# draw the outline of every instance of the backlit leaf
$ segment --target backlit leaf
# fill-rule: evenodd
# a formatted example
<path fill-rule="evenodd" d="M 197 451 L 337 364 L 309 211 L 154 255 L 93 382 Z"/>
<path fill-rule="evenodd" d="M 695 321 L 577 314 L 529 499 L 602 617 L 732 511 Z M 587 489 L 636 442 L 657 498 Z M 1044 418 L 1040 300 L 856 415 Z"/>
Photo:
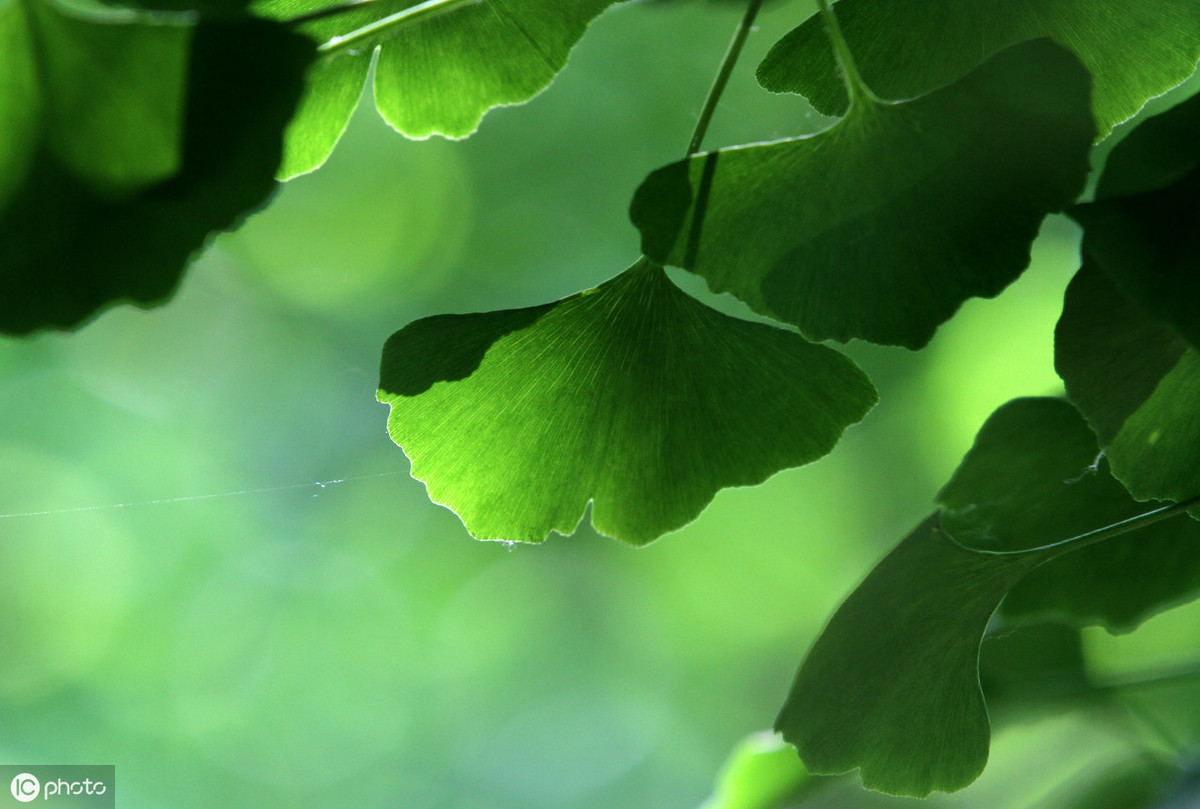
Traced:
<path fill-rule="evenodd" d="M 395 128 L 408 137 L 421 138 L 436 134 L 459 139 L 473 134 L 485 113 L 496 106 L 521 104 L 544 90 L 566 64 L 570 51 L 592 21 L 616 0 L 480 0 L 431 16 L 323 57 L 309 74 L 307 90 L 298 115 L 288 131 L 287 157 L 281 175 L 286 177 L 312 170 L 323 163 L 340 137 L 359 98 L 375 52 L 374 95 L 379 112 Z M 328 41 L 420 4 L 414 0 L 376 0 L 358 9 L 304 24 L 299 29 L 319 42 Z M 327 0 L 262 0 L 253 4 L 254 12 L 287 21 L 331 5 Z"/>
<path fill-rule="evenodd" d="M 438 316 L 414 322 L 391 337 L 384 349 L 379 398 L 390 405 L 389 432 L 411 459 L 413 476 L 425 482 L 432 500 L 454 509 L 475 537 L 537 542 L 551 531 L 574 532 L 590 501 L 595 529 L 633 544 L 644 544 L 693 520 L 721 487 L 757 484 L 781 469 L 810 462 L 830 451 L 846 426 L 861 419 L 876 400 L 870 381 L 847 357 L 786 331 L 721 315 L 680 292 L 657 266 L 643 262 L 595 289 L 544 306 L 488 313 Z"/>
<path fill-rule="evenodd" d="M 834 6 L 842 30 L 866 84 L 887 98 L 910 98 L 955 81 L 991 55 L 1024 40 L 1047 37 L 1076 53 L 1094 79 L 1093 106 L 1100 137 L 1139 111 L 1146 102 L 1186 80 L 1200 60 L 1200 32 L 1194 0 L 1072 0 L 990 0 L 970 3 L 957 0 L 842 0 Z M 847 97 L 819 18 L 813 16 L 776 43 L 758 69 L 759 82 L 770 91 L 802 93 L 824 114 L 841 115 L 847 109 Z"/>
<path fill-rule="evenodd" d="M 817 135 L 713 151 L 653 172 L 638 190 L 630 210 L 648 256 L 704 275 L 713 291 L 731 292 L 760 312 L 797 325 L 813 339 L 862 339 L 917 348 L 925 344 L 967 297 L 997 295 L 1028 266 L 1030 246 L 1046 213 L 1066 208 L 1082 189 L 1093 130 L 1088 109 L 1088 75 L 1069 53 L 1043 39 L 1002 52 L 953 86 L 905 103 L 857 103 L 844 120 Z"/>

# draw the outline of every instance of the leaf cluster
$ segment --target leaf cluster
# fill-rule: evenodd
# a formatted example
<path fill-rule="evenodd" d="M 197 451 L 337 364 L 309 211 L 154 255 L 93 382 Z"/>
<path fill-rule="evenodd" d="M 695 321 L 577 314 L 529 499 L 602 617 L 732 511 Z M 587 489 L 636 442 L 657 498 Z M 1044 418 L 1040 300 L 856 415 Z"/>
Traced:
<path fill-rule="evenodd" d="M 1056 330 L 1056 362 L 1068 399 L 1018 399 L 995 412 L 938 498 L 938 510 L 896 545 L 838 610 L 801 667 L 776 725 L 813 774 L 860 771 L 865 786 L 906 796 L 961 789 L 980 775 L 989 753 L 989 722 L 978 670 L 980 643 L 997 626 L 1037 620 L 1123 631 L 1200 593 L 1200 526 L 1167 517 L 1196 506 L 1200 487 L 1200 324 L 1194 304 L 1200 258 L 1200 97 L 1137 124 L 1111 153 L 1091 199 L 1085 195 L 1098 141 L 1193 73 L 1200 58 L 1200 18 L 1194 0 L 964 3 L 954 0 L 844 0 L 803 22 L 774 46 L 756 73 L 766 90 L 801 94 L 836 122 L 816 134 L 700 151 L 698 144 L 761 1 L 748 8 L 684 159 L 652 170 L 630 198 L 642 256 L 608 282 L 557 301 L 525 309 L 428 317 L 399 329 L 384 345 L 378 399 L 391 407 L 387 428 L 436 502 L 450 506 L 477 538 L 532 542 L 575 530 L 589 508 L 596 530 L 639 546 L 691 522 L 722 487 L 749 485 L 826 455 L 879 398 L 869 377 L 829 341 L 859 340 L 920 350 L 969 297 L 995 297 L 1024 272 L 1043 219 L 1064 211 L 1083 227 L 1082 255 Z M 0 321 L 6 334 L 74 328 L 113 302 L 161 303 L 205 242 L 268 201 L 279 180 L 318 168 L 336 145 L 372 69 L 376 107 L 393 128 L 412 138 L 470 136 L 490 108 L 526 102 L 549 86 L 588 27 L 613 0 L 372 0 L 330 7 L 314 0 L 151 2 L 142 7 L 80 8 L 58 0 L 0 0 Z M 665 266 L 692 272 L 776 323 L 750 322 L 721 314 L 675 287 Z M 760 776 L 731 769 L 730 782 L 797 800 L 787 767 L 772 757 Z"/>

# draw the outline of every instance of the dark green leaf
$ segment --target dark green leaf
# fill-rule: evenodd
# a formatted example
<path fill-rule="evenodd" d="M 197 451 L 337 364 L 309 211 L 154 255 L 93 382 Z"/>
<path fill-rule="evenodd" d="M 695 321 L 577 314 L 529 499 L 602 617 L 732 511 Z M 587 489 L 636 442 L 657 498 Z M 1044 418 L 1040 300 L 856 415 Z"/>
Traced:
<path fill-rule="evenodd" d="M 287 155 L 281 175 L 287 177 L 312 170 L 323 163 L 341 135 L 358 100 L 375 51 L 380 51 L 374 74 L 374 92 L 378 110 L 391 125 L 407 136 L 420 139 L 435 134 L 461 139 L 473 133 L 486 112 L 496 106 L 521 104 L 544 90 L 566 64 L 570 51 L 592 21 L 617 0 L 524 0 L 520 4 L 501 0 L 482 0 L 428 18 L 324 57 L 312 70 L 298 116 L 289 129 Z M 328 41 L 419 4 L 414 0 L 376 0 L 356 10 L 308 23 L 299 29 L 321 42 Z M 328 6 L 327 0 L 259 0 L 252 9 L 274 19 L 289 20 Z"/>
<path fill-rule="evenodd" d="M 1013 626 L 995 618 L 981 645 L 979 662 L 980 680 L 994 722 L 999 711 L 1008 714 L 1035 706 L 1046 706 L 1057 712 L 1064 707 L 1064 700 L 1070 696 L 1087 694 L 1093 690 L 1083 655 L 1082 640 L 1079 629 L 1055 623 L 1045 623 Z"/>
<path fill-rule="evenodd" d="M 111 301 L 156 304 L 173 290 L 187 262 L 213 232 L 227 229 L 270 196 L 281 153 L 281 133 L 292 112 L 311 48 L 306 41 L 266 22 L 202 23 L 192 29 L 122 16 L 125 22 L 85 15 L 39 0 L 24 7 L 30 10 L 22 28 L 12 22 L 0 28 L 18 53 L 29 55 L 35 47 L 42 56 L 0 79 L 0 96 L 24 97 L 29 103 L 9 111 L 26 134 L 5 144 L 10 151 L 0 157 L 0 192 L 8 187 L 8 203 L 0 213 L 0 329 L 13 334 L 45 327 L 72 328 Z M 0 14 L 17 14 L 10 4 Z"/>
<path fill-rule="evenodd" d="M 956 84 L 911 102 L 858 104 L 841 123 L 815 136 L 715 151 L 657 170 L 639 188 L 630 210 L 648 256 L 702 274 L 715 291 L 730 291 L 760 312 L 794 323 L 813 339 L 864 340 L 921 347 L 968 296 L 995 296 L 1028 266 L 1030 245 L 1045 214 L 1066 207 L 1083 188 L 1093 130 L 1088 109 L 1088 75 L 1070 54 L 1045 40 L 1022 44 L 1000 54 Z"/>
<path fill-rule="evenodd" d="M 1200 597 L 1200 525 L 1194 520 L 1178 518 L 1164 521 L 1130 534 L 1113 538 L 1052 561 L 1029 574 L 1005 599 L 1001 610 L 1007 616 L 1024 619 L 1039 618 L 1063 621 L 1079 626 L 1101 625 L 1114 634 L 1133 631 L 1143 622 L 1154 615 Z"/>
<path fill-rule="evenodd" d="M 757 484 L 781 469 L 810 462 L 830 451 L 846 426 L 861 419 L 876 400 L 870 381 L 848 358 L 785 331 L 720 315 L 680 292 L 658 267 L 642 262 L 598 288 L 542 307 L 480 314 L 440 316 L 417 321 L 393 335 L 384 348 L 379 398 L 390 405 L 389 432 L 412 460 L 414 477 L 425 481 L 432 499 L 455 510 L 475 537 L 540 542 L 551 530 L 570 534 L 592 501 L 595 529 L 636 545 L 645 543 L 694 519 L 721 487 Z"/>
<path fill-rule="evenodd" d="M 1096 446 L 1081 417 L 1067 403 L 1052 399 L 1020 399 L 1001 407 L 982 428 L 973 447 L 940 498 L 947 511 L 929 518 L 885 557 L 840 607 L 804 661 L 776 725 L 814 774 L 834 774 L 860 768 L 864 786 L 890 793 L 919 796 L 964 788 L 978 776 L 987 761 L 990 731 L 980 683 L 979 645 L 997 605 L 1011 592 L 1019 601 L 1006 615 L 1034 613 L 1125 628 L 1200 591 L 1200 529 L 1190 520 L 1145 521 L 1137 532 L 1106 538 L 1081 533 L 1149 510 L 1138 506 L 1095 460 Z M 1004 695 L 1005 681 L 1044 674 L 1053 664 L 1006 663 L 992 658 L 988 678 Z M 1067 648 L 1062 678 L 1052 685 L 1068 689 L 1087 682 L 1075 656 Z M 968 547 L 951 538 L 950 526 L 986 551 Z"/>
<path fill-rule="evenodd" d="M 700 809 L 777 809 L 789 801 L 797 798 L 815 786 L 793 748 L 771 733 L 759 733 L 747 737 L 736 746 L 720 772 L 714 793 Z"/>
<path fill-rule="evenodd" d="M 922 797 L 935 790 L 954 791 L 966 787 L 980 775 L 988 758 L 990 730 L 978 673 L 979 646 L 988 620 L 1007 591 L 1052 550 L 1002 554 L 972 551 L 955 543 L 939 528 L 936 515 L 925 521 L 883 559 L 837 611 L 805 659 L 775 726 L 797 748 L 810 773 L 839 774 L 858 768 L 865 787 L 894 794 Z"/>
<path fill-rule="evenodd" d="M 1136 516 L 1148 509 L 1132 499 L 1109 473 L 1100 458 L 1095 436 L 1077 410 L 1067 401 L 1050 398 L 1024 398 L 1009 402 L 992 414 L 979 432 L 972 447 L 939 496 L 943 528 L 961 544 L 982 550 L 1011 551 L 1047 545 Z"/>
<path fill-rule="evenodd" d="M 1070 214 L 1085 227 L 1083 251 L 1107 272 L 1121 290 L 1155 318 L 1168 322 L 1194 346 L 1200 346 L 1200 319 L 1195 302 L 1200 299 L 1200 96 L 1196 96 L 1170 110 L 1141 123 L 1110 154 L 1093 203 L 1075 207 Z"/>
<path fill-rule="evenodd" d="M 1184 500 L 1200 492 L 1200 419 L 1195 418 L 1195 403 L 1200 400 L 1200 356 L 1169 324 L 1153 319 L 1120 292 L 1104 273 L 1085 255 L 1085 263 L 1068 287 L 1062 316 L 1056 328 L 1055 363 L 1070 396 L 1094 428 L 1114 474 L 1137 499 Z"/>
<path fill-rule="evenodd" d="M 1043 546 L 1126 520 L 1150 510 L 1146 504 L 1135 501 L 1109 472 L 1107 460 L 1100 458 L 1095 436 L 1076 409 L 1063 400 L 1029 398 L 1007 403 L 990 417 L 950 482 L 939 494 L 943 528 L 962 545 L 1001 552 Z M 1130 631 L 1151 615 L 1195 598 L 1200 591 L 1200 525 L 1190 520 L 1170 520 L 1095 544 L 1040 567 L 1016 587 L 1004 603 L 1003 612 L 1010 617 L 1062 619 L 1078 625 L 1099 624 L 1114 632 Z"/>
<path fill-rule="evenodd" d="M 1100 137 L 1139 111 L 1146 101 L 1183 82 L 1195 69 L 1200 56 L 1200 32 L 1194 0 L 1074 0 L 990 0 L 984 3 L 955 0 L 842 0 L 835 5 L 839 23 L 866 84 L 885 98 L 911 98 L 956 80 L 992 54 L 1020 41 L 1047 36 L 1076 53 L 1094 79 L 1093 106 Z M 759 82 L 771 91 L 801 93 L 825 114 L 840 115 L 847 109 L 847 98 L 819 17 L 811 17 L 774 46 L 758 69 Z"/>

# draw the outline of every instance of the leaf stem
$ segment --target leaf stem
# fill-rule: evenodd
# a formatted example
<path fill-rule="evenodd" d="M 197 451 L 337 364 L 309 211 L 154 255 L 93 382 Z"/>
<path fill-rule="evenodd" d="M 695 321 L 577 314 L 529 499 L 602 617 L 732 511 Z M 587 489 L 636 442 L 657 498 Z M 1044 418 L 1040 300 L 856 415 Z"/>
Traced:
<path fill-rule="evenodd" d="M 700 151 L 701 144 L 714 113 L 762 4 L 763 0 L 750 0 L 745 13 L 735 32 L 723 57 L 718 71 L 706 97 L 686 151 L 685 158 L 690 157 Z"/>
<path fill-rule="evenodd" d="M 849 47 L 842 33 L 835 15 L 829 5 L 828 0 L 818 0 L 821 15 L 825 23 L 826 31 L 836 56 L 849 99 L 851 108 L 857 100 L 872 105 L 880 101 L 867 86 L 861 77 Z"/>
<path fill-rule="evenodd" d="M 1150 511 L 1111 525 L 1106 526 L 1038 549 L 1043 550 L 1060 548 L 1064 551 L 1077 549 L 1140 529 L 1200 506 L 1200 495 Z"/>
<path fill-rule="evenodd" d="M 483 0 L 425 0 L 425 1 L 387 16 L 342 35 L 335 36 L 317 47 L 318 54 L 326 55 L 358 46 L 385 33 L 392 33 L 404 27 L 465 6 L 479 4 Z M 355 9 L 374 0 L 352 0 L 352 2 L 318 11 L 290 21 L 295 25 Z"/>

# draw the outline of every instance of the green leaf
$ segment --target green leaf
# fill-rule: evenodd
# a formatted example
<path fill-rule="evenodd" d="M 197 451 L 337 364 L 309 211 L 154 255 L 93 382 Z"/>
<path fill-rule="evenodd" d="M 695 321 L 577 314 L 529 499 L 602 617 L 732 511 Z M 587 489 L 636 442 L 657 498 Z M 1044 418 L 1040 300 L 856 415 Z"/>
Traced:
<path fill-rule="evenodd" d="M 1005 613 L 1064 611 L 1076 624 L 1091 620 L 1122 628 L 1200 591 L 1200 530 L 1189 520 L 1164 521 L 1170 512 L 1145 512 L 1093 461 L 1097 450 L 1080 416 L 1067 403 L 1052 399 L 1020 399 L 1001 407 L 982 428 L 973 447 L 940 496 L 946 512 L 930 517 L 885 557 L 838 609 L 802 665 L 775 726 L 798 749 L 811 774 L 839 774 L 859 767 L 865 787 L 900 795 L 924 796 L 935 790 L 954 791 L 971 784 L 987 763 L 990 729 L 980 681 L 980 643 L 998 605 L 1011 593 L 1024 593 L 1024 606 Z M 1127 513 L 1148 515 L 1135 534 L 1081 533 Z M 1082 594 L 1079 583 L 1055 593 L 1057 583 L 1076 575 L 1096 591 Z M 1068 654 L 1065 685 L 1077 684 L 1082 676 Z M 960 544 L 950 532 L 951 525 L 973 544 L 989 546 L 985 551 Z M 1165 570 L 1175 564 L 1187 565 L 1188 575 Z"/>
<path fill-rule="evenodd" d="M 1172 519 L 1080 550 L 1046 564 L 1031 573 L 1009 593 L 1002 606 L 1003 614 L 1015 619 L 1050 619 L 1078 626 L 1099 625 L 1114 634 L 1131 632 L 1150 617 L 1194 600 L 1200 595 L 1200 524 L 1191 519 Z"/>
<path fill-rule="evenodd" d="M 1200 297 L 1200 96 L 1195 96 L 1168 111 L 1141 123 L 1112 150 L 1097 188 L 1095 202 L 1074 207 L 1070 213 L 1085 229 L 1083 251 L 1106 271 L 1120 289 L 1154 318 L 1168 322 L 1194 346 L 1200 346 L 1200 319 L 1194 302 Z"/>
<path fill-rule="evenodd" d="M 937 499 L 942 506 L 942 527 L 959 543 L 976 549 L 1011 551 L 1044 546 L 1127 520 L 1148 511 L 1146 504 L 1135 501 L 1109 472 L 1107 460 L 1100 458 L 1095 436 L 1075 407 L 1057 398 L 1016 399 L 997 410 L 981 429 L 971 450 Z M 1100 624 L 1112 632 L 1129 632 L 1150 616 L 1200 596 L 1200 525 L 1190 520 L 1170 520 L 1090 546 L 1040 567 L 1019 584 L 1004 602 L 1003 614 L 1016 618 L 1047 618 L 1082 625 Z"/>
<path fill-rule="evenodd" d="M 1200 493 L 1200 420 L 1195 418 L 1195 402 L 1200 401 L 1200 355 L 1167 322 L 1155 320 L 1121 293 L 1103 271 L 1086 255 L 1084 264 L 1069 286 L 1055 336 L 1055 364 L 1069 395 L 1096 432 L 1114 474 L 1137 499 L 1183 500 Z"/>
<path fill-rule="evenodd" d="M 0 330 L 19 334 L 46 327 L 71 328 L 114 300 L 154 304 L 171 293 L 188 261 L 213 232 L 229 228 L 270 196 L 281 152 L 281 132 L 294 107 L 311 48 L 305 40 L 267 22 L 201 23 L 192 28 L 131 15 L 85 14 L 41 0 L 0 8 L 0 49 L 30 58 L 0 78 L 0 97 L 24 99 L 24 105 L 5 110 L 24 134 L 0 143 L 0 190 L 9 189 L 0 215 Z"/>
<path fill-rule="evenodd" d="M 379 399 L 390 405 L 389 432 L 412 460 L 412 475 L 426 483 L 431 499 L 454 510 L 475 537 L 537 542 L 553 530 L 567 535 L 577 527 L 590 501 L 595 530 L 639 546 L 694 519 L 721 487 L 758 484 L 778 470 L 810 462 L 831 450 L 846 426 L 861 419 L 877 399 L 869 380 L 847 357 L 786 331 L 720 315 L 680 292 L 657 266 L 643 262 L 595 289 L 547 305 L 492 313 L 438 316 L 414 322 L 391 337 L 384 348 Z"/>
<path fill-rule="evenodd" d="M 910 98 L 955 81 L 991 55 L 1021 41 L 1048 36 L 1077 55 L 1094 79 L 1093 106 L 1100 137 L 1106 136 L 1115 125 L 1135 115 L 1147 101 L 1180 84 L 1193 73 L 1200 58 L 1200 35 L 1194 0 L 1074 0 L 990 0 L 976 3 L 959 0 L 841 0 L 835 7 L 839 23 L 864 81 L 877 93 L 889 98 Z M 776 43 L 758 69 L 758 80 L 768 91 L 801 93 L 825 114 L 842 115 L 847 108 L 847 97 L 819 18 L 815 15 Z"/>
<path fill-rule="evenodd" d="M 942 527 L 960 544 L 981 550 L 1012 551 L 1047 545 L 1121 521 L 1146 511 L 1146 506 L 1133 500 L 1108 472 L 1091 429 L 1070 402 L 1051 398 L 1022 398 L 1007 403 L 992 414 L 976 436 L 975 442 L 946 486 L 937 495 L 942 509 Z"/>
<path fill-rule="evenodd" d="M 756 733 L 742 740 L 735 748 L 721 770 L 713 795 L 702 805 L 701 809 L 776 809 L 810 791 L 816 784 L 797 757 L 795 749 L 783 742 L 777 735 L 770 733 Z"/>
<path fill-rule="evenodd" d="M 6 54 L 5 70 L 0 75 L 0 115 L 5 125 L 0 130 L 0 205 L 17 189 L 41 146 L 63 167 L 102 192 L 119 196 L 127 189 L 169 177 L 179 169 L 190 26 L 128 14 L 82 14 L 50 0 L 3 0 L 0 4 L 0 47 Z"/>
<path fill-rule="evenodd" d="M 980 680 L 992 721 L 1003 721 L 1005 716 L 1022 717 L 1031 707 L 1060 713 L 1066 706 L 1066 700 L 1073 696 L 1094 695 L 1095 689 L 1087 673 L 1080 629 L 1055 623 L 1015 624 L 994 617 L 981 645 L 979 660 Z"/>
<path fill-rule="evenodd" d="M 885 557 L 840 607 L 810 651 L 798 673 L 775 727 L 794 745 L 813 774 L 841 774 L 859 767 L 864 787 L 893 794 L 923 797 L 935 790 L 956 791 L 975 781 L 987 762 L 990 734 L 988 717 L 979 683 L 978 660 L 980 642 L 990 617 L 1009 588 L 1053 551 L 1035 550 L 1005 554 L 972 551 L 955 543 L 939 527 L 936 515 L 926 520 Z"/>
<path fill-rule="evenodd" d="M 757 311 L 793 323 L 814 339 L 862 339 L 917 348 L 925 344 L 967 297 L 996 295 L 1028 266 L 1030 246 L 1046 213 L 1067 207 L 1083 188 L 1093 130 L 1088 109 L 1088 76 L 1072 55 L 1043 39 L 1006 50 L 956 84 L 910 102 L 857 104 L 843 121 L 814 136 L 715 151 L 654 171 L 637 191 L 630 210 L 648 256 L 704 275 L 713 291 L 734 293 Z"/>
<path fill-rule="evenodd" d="M 377 50 L 373 87 L 377 107 L 389 124 L 408 137 L 423 138 L 436 134 L 463 139 L 475 131 L 485 113 L 494 107 L 524 103 L 548 87 L 567 61 L 570 52 L 590 23 L 617 0 L 521 0 L 479 0 L 389 31 L 324 57 L 309 74 L 307 90 L 298 114 L 288 132 L 287 156 L 281 176 L 288 177 L 314 169 L 324 162 L 345 129 Z M 373 0 L 362 8 L 306 23 L 299 28 L 318 42 L 329 41 L 420 4 L 414 0 Z M 253 11 L 275 19 L 289 20 L 330 6 L 329 0 L 262 0 L 253 4 Z"/>

